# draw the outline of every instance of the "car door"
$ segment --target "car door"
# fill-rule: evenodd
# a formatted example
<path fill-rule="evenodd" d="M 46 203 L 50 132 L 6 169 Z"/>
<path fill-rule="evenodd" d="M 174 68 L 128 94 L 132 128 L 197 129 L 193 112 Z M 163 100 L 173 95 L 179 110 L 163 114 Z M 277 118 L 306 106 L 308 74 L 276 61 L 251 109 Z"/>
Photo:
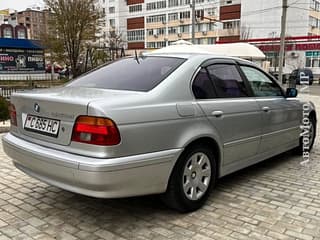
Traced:
<path fill-rule="evenodd" d="M 257 154 L 260 141 L 261 129 L 261 124 L 262 118 L 260 108 L 252 96 L 240 75 L 235 62 L 231 60 L 224 60 L 204 64 L 193 81 L 193 91 L 198 103 L 205 113 L 212 125 L 219 134 L 223 144 L 223 165 L 229 165 L 226 169 L 232 169 L 241 168 L 241 163 L 253 157 Z"/>
<path fill-rule="evenodd" d="M 262 121 L 263 127 L 261 143 L 259 153 L 270 155 L 274 155 L 279 152 L 284 151 L 293 147 L 299 142 L 300 124 L 302 117 L 302 107 L 299 100 L 292 98 L 289 99 L 285 98 L 283 91 L 279 85 L 270 77 L 261 70 L 252 66 L 241 65 L 240 67 L 247 79 L 251 87 L 263 116 Z"/>

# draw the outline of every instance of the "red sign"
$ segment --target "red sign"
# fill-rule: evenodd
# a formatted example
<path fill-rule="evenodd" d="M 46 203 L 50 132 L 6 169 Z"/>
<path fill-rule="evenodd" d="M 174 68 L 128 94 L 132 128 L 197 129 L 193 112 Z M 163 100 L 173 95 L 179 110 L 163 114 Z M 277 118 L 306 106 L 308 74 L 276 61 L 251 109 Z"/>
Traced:
<path fill-rule="evenodd" d="M 320 50 L 320 43 L 302 43 L 298 44 L 286 44 L 285 49 L 287 51 L 295 51 L 293 50 L 299 51 L 318 50 Z M 257 45 L 258 48 L 264 52 L 276 52 L 280 51 L 280 45 L 278 44 L 273 45 L 271 44 L 268 44 L 264 45 Z"/>

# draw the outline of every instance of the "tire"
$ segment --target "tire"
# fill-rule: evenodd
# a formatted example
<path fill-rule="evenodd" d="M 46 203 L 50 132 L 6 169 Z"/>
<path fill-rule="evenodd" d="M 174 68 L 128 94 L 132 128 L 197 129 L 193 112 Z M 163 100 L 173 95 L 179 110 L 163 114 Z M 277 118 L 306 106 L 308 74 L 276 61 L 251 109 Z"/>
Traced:
<path fill-rule="evenodd" d="M 206 201 L 216 181 L 216 163 L 214 154 L 210 148 L 204 145 L 196 145 L 190 147 L 183 152 L 179 158 L 175 166 L 168 182 L 167 191 L 163 194 L 162 199 L 167 206 L 183 213 L 194 211 L 200 208 Z"/>
<path fill-rule="evenodd" d="M 309 149 L 306 151 L 310 152 L 312 149 L 315 141 L 316 133 L 316 120 L 313 116 L 309 116 L 310 126 L 311 127 L 309 133 Z M 305 150 L 304 151 L 303 137 L 301 137 L 299 146 L 295 149 L 294 149 L 297 154 L 302 155 Z"/>

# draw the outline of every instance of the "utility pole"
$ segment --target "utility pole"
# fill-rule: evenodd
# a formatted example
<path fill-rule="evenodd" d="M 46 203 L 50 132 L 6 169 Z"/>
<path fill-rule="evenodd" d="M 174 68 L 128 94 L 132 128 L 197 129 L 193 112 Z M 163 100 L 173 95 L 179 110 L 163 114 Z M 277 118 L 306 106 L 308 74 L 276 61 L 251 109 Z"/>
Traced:
<path fill-rule="evenodd" d="M 279 80 L 281 84 L 282 82 L 283 64 L 284 59 L 285 47 L 285 41 L 286 23 L 286 18 L 287 14 L 288 2 L 287 0 L 282 0 L 282 10 L 281 27 L 280 44 L 279 69 Z"/>
<path fill-rule="evenodd" d="M 195 16 L 196 18 L 195 13 L 195 0 L 192 0 L 192 7 L 191 5 L 192 9 L 192 44 L 195 44 Z"/>

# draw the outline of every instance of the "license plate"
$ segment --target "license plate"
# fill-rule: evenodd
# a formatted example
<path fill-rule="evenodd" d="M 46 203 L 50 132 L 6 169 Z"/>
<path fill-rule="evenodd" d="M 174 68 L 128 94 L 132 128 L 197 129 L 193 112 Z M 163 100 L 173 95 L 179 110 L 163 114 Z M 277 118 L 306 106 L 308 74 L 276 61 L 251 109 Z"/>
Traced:
<path fill-rule="evenodd" d="M 53 119 L 41 117 L 31 115 L 27 115 L 25 122 L 24 127 L 25 130 L 39 133 L 45 135 L 55 137 L 57 137 L 59 132 L 60 122 L 61 121 Z"/>

